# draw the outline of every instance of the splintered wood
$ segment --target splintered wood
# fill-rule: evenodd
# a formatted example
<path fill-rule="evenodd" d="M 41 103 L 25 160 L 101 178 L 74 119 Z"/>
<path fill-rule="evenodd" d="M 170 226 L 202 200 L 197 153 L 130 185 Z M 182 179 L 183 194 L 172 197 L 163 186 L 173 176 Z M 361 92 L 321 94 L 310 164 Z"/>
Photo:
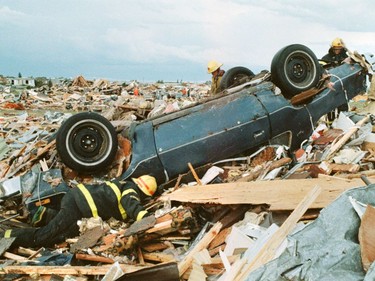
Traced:
<path fill-rule="evenodd" d="M 281 244 L 287 236 L 293 229 L 298 221 L 301 217 L 306 211 L 309 207 L 316 199 L 320 193 L 322 189 L 318 186 L 316 186 L 310 190 L 287 219 L 282 225 L 275 233 L 266 243 L 258 253 L 253 260 L 252 260 L 247 264 L 242 272 L 235 280 L 244 280 L 252 270 L 254 270 L 269 261 L 273 259 L 275 255 L 277 250 Z"/>
<path fill-rule="evenodd" d="M 312 179 L 262 181 L 229 183 L 201 186 L 200 188 L 194 187 L 189 187 L 181 188 L 171 193 L 166 195 L 171 201 L 198 203 L 229 204 L 254 204 L 252 205 L 266 204 L 270 204 L 270 210 L 280 211 L 293 210 L 303 198 L 307 191 L 317 185 L 321 187 L 322 191 L 315 202 L 309 207 L 319 209 L 324 208 L 334 200 L 342 193 L 347 190 L 355 187 L 364 186 L 363 181 L 359 179 L 345 180 L 329 177 L 324 178 Z"/>
<path fill-rule="evenodd" d="M 358 235 L 361 248 L 361 254 L 362 262 L 364 270 L 368 270 L 370 266 L 375 260 L 375 231 L 374 227 L 375 221 L 375 208 L 368 205 L 362 219 Z"/>
<path fill-rule="evenodd" d="M 193 256 L 200 251 L 206 248 L 210 243 L 216 236 L 220 231 L 222 224 L 218 221 L 205 235 L 198 243 L 189 253 L 179 264 L 178 267 L 180 275 L 181 276 L 183 275 L 185 271 L 189 268 L 193 261 Z"/>

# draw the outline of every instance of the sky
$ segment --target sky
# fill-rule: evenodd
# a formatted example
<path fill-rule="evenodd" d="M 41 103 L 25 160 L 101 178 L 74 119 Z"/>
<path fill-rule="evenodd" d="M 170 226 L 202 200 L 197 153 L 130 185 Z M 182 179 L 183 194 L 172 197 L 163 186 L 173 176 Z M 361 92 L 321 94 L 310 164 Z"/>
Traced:
<path fill-rule="evenodd" d="M 280 48 L 296 43 L 305 45 L 313 51 L 319 59 L 327 52 L 332 39 L 342 37 L 348 49 L 362 53 L 375 53 L 375 12 L 373 0 L 299 0 L 132 0 L 32 0 L 0 0 L 0 75 L 6 76 L 43 77 L 56 78 L 60 77 L 73 78 L 81 75 L 87 79 L 106 79 L 116 81 L 129 81 L 136 80 L 140 82 L 169 81 L 203 82 L 212 79 L 206 70 L 208 60 L 216 60 L 223 64 L 223 70 L 238 66 L 247 67 L 255 73 L 265 69 L 269 70 L 274 55 Z"/>

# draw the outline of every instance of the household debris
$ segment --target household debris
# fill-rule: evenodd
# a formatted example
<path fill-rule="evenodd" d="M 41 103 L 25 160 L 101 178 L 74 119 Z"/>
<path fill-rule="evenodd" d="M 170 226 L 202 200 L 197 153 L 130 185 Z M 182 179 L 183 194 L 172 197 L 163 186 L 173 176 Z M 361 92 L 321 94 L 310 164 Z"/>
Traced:
<path fill-rule="evenodd" d="M 365 207 L 366 211 L 374 205 L 375 187 L 374 183 L 368 186 L 352 189 L 345 192 L 341 195 L 331 204 L 322 210 L 318 218 L 309 224 L 289 235 L 288 239 L 288 244 L 284 252 L 275 259 L 251 273 L 243 280 L 364 280 L 372 280 L 374 276 L 373 256 L 369 261 L 367 251 L 372 251 L 371 246 L 364 242 L 363 230 L 366 226 L 369 213 L 361 218 L 356 212 L 356 208 L 352 204 L 351 197 L 361 204 L 369 205 Z"/>
<path fill-rule="evenodd" d="M 81 222 L 82 232 L 80 236 L 68 240 L 52 249 L 13 249 L 9 239 L 1 238 L 0 243 L 3 259 L 1 275 L 11 280 L 33 278 L 81 280 L 131 280 L 155 278 L 155 274 L 170 276 L 168 280 L 235 280 L 242 275 L 243 280 L 266 280 L 268 275 L 276 278 L 303 278 L 310 281 L 316 271 L 335 280 L 315 257 L 322 256 L 326 248 L 333 250 L 325 258 L 328 263 L 344 263 L 349 255 L 353 258 L 345 273 L 346 281 L 359 276 L 369 278 L 373 275 L 371 266 L 373 258 L 367 242 L 361 244 L 355 240 L 368 241 L 368 226 L 359 224 L 352 211 L 340 209 L 349 205 L 341 199 L 349 194 L 364 204 L 372 204 L 373 185 L 366 186 L 361 176 L 365 174 L 370 182 L 374 174 L 375 148 L 373 138 L 373 116 L 352 112 L 341 115 L 331 126 L 323 118 L 313 135 L 295 152 L 282 145 L 266 145 L 251 154 L 210 164 L 205 167 L 193 167 L 186 162 L 189 172 L 164 185 L 159 196 L 148 203 L 147 208 L 156 215 L 139 222 L 101 221 L 85 220 Z M 20 100 L 14 101 L 11 96 L 1 93 L 1 99 L 27 109 L 27 114 L 23 111 L 5 111 L 0 118 L 0 143 L 1 229 L 29 226 L 38 206 L 56 206 L 67 188 L 73 188 L 78 182 L 97 183 L 118 176 L 126 167 L 131 151 L 126 140 L 120 138 L 118 155 L 112 167 L 105 174 L 89 175 L 80 174 L 61 163 L 53 137 L 64 120 L 79 111 L 88 110 L 99 112 L 107 117 L 119 131 L 130 122 L 177 110 L 204 99 L 208 86 L 204 84 L 165 84 L 144 85 L 135 81 L 125 86 L 102 80 L 88 81 L 80 75 L 69 85 L 65 84 L 25 91 Z M 344 248 L 335 243 L 350 239 L 347 255 L 333 255 Z M 315 225 L 320 226 L 312 232 L 318 241 L 311 240 L 312 234 L 302 235 Z M 315 244 L 326 247 L 312 251 L 308 247 Z M 327 213 L 333 208 L 338 209 L 333 216 Z M 368 209 L 364 222 L 371 219 Z M 347 230 L 352 237 L 342 237 Z"/>

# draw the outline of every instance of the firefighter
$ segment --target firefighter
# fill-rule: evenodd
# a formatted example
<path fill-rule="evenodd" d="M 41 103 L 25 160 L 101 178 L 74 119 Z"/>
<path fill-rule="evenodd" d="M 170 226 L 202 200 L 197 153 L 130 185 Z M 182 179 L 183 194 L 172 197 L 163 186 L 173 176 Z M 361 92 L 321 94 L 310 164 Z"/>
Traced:
<path fill-rule="evenodd" d="M 325 62 L 330 64 L 333 68 L 338 66 L 348 57 L 347 52 L 348 51 L 343 40 L 340 38 L 335 38 L 331 43 L 330 47 L 327 54 L 320 59 Z M 327 114 L 328 123 L 329 125 L 340 115 L 338 114 L 342 111 L 346 111 L 345 112 L 349 111 L 349 106 L 346 102 L 345 104 L 341 105 L 337 108 L 337 112 L 336 110 L 332 111 Z"/>
<path fill-rule="evenodd" d="M 79 227 L 76 222 L 82 218 L 99 217 L 106 221 L 112 217 L 118 220 L 126 220 L 130 219 L 138 221 L 149 214 L 142 204 L 147 198 L 151 198 L 154 194 L 157 188 L 156 178 L 148 175 L 144 175 L 137 178 L 132 178 L 132 181 L 121 181 L 115 180 L 96 185 L 87 185 L 79 184 L 75 187 L 71 188 L 63 197 L 61 203 L 61 207 L 56 215 L 45 225 L 39 228 L 35 227 L 6 230 L 0 235 L 5 238 L 16 237 L 11 246 L 36 247 L 48 247 L 64 241 L 68 238 L 79 236 Z"/>
<path fill-rule="evenodd" d="M 213 95 L 217 94 L 220 90 L 219 88 L 222 77 L 225 73 L 225 71 L 221 69 L 221 67 L 223 64 L 213 60 L 211 61 L 209 61 L 207 66 L 207 70 L 209 74 L 212 74 L 212 81 L 210 93 Z"/>
<path fill-rule="evenodd" d="M 341 64 L 345 58 L 346 59 L 348 57 L 347 53 L 347 49 L 344 42 L 341 38 L 335 38 L 332 42 L 329 49 L 327 54 L 323 56 L 321 60 L 330 64 L 335 67 Z"/>

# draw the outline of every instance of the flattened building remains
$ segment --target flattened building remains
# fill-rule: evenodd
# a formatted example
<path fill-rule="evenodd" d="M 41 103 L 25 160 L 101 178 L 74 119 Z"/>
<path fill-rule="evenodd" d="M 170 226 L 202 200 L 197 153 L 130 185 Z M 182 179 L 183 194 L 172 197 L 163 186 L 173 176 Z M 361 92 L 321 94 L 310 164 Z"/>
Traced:
<path fill-rule="evenodd" d="M 146 172 L 155 176 L 159 182 L 158 194 L 144 205 L 154 215 L 138 221 L 101 220 L 97 218 L 84 218 L 79 221 L 81 234 L 52 247 L 32 248 L 12 247 L 12 238 L 1 238 L 2 274 L 8 280 L 64 280 L 139 280 L 143 278 L 161 280 L 372 280 L 372 238 L 373 181 L 375 153 L 371 96 L 371 90 L 362 89 L 357 77 L 373 73 L 358 58 L 336 70 L 327 70 L 332 76 L 324 79 L 320 88 L 314 87 L 285 99 L 273 83 L 270 73 L 261 73 L 223 91 L 222 96 L 213 98 L 206 95 L 209 85 L 188 83 L 121 83 L 102 80 L 88 81 L 82 76 L 57 84 L 22 90 L 15 95 L 2 86 L 0 155 L 1 209 L 1 226 L 2 230 L 37 226 L 38 210 L 41 206 L 57 208 L 66 191 L 80 184 L 94 184 L 115 178 L 130 179 Z M 116 152 L 105 169 L 87 172 L 81 167 L 63 160 L 56 146 L 58 131 L 66 121 L 79 112 L 91 112 L 107 119 L 116 132 Z M 318 100 L 326 98 L 323 103 L 333 102 L 329 97 L 341 91 L 350 96 L 350 111 L 341 113 L 332 124 L 328 123 L 323 112 Z M 300 114 L 301 119 L 313 120 L 314 124 L 301 133 L 306 126 L 303 122 L 287 122 L 285 134 L 274 133 L 278 123 L 270 112 L 280 112 L 283 107 L 294 109 L 277 118 L 289 120 L 287 114 Z M 250 112 L 252 125 L 241 127 L 246 121 L 243 111 L 247 102 L 259 105 L 259 111 Z M 227 115 L 225 130 L 215 124 L 204 112 L 209 112 L 216 120 Z M 247 138 L 263 138 L 256 146 L 241 147 Z M 343 70 L 354 74 L 356 80 L 346 81 L 338 77 Z M 82 150 L 67 149 L 75 162 Z M 64 133 L 76 130 L 78 136 L 82 128 L 73 124 Z M 291 135 L 303 135 L 296 144 L 287 137 Z M 199 123 L 208 121 L 206 129 L 203 133 Z M 267 124 L 254 122 L 261 119 L 262 111 Z M 146 141 L 139 141 L 142 132 L 149 137 Z M 185 151 L 174 154 L 179 146 L 184 146 Z M 230 123 L 229 109 L 237 125 Z M 207 143 L 219 151 L 209 151 Z M 87 125 L 93 121 L 85 115 Z M 100 125 L 95 132 L 107 127 Z M 92 160 L 84 156 L 83 162 Z M 234 151 L 227 154 L 224 149 Z"/>

